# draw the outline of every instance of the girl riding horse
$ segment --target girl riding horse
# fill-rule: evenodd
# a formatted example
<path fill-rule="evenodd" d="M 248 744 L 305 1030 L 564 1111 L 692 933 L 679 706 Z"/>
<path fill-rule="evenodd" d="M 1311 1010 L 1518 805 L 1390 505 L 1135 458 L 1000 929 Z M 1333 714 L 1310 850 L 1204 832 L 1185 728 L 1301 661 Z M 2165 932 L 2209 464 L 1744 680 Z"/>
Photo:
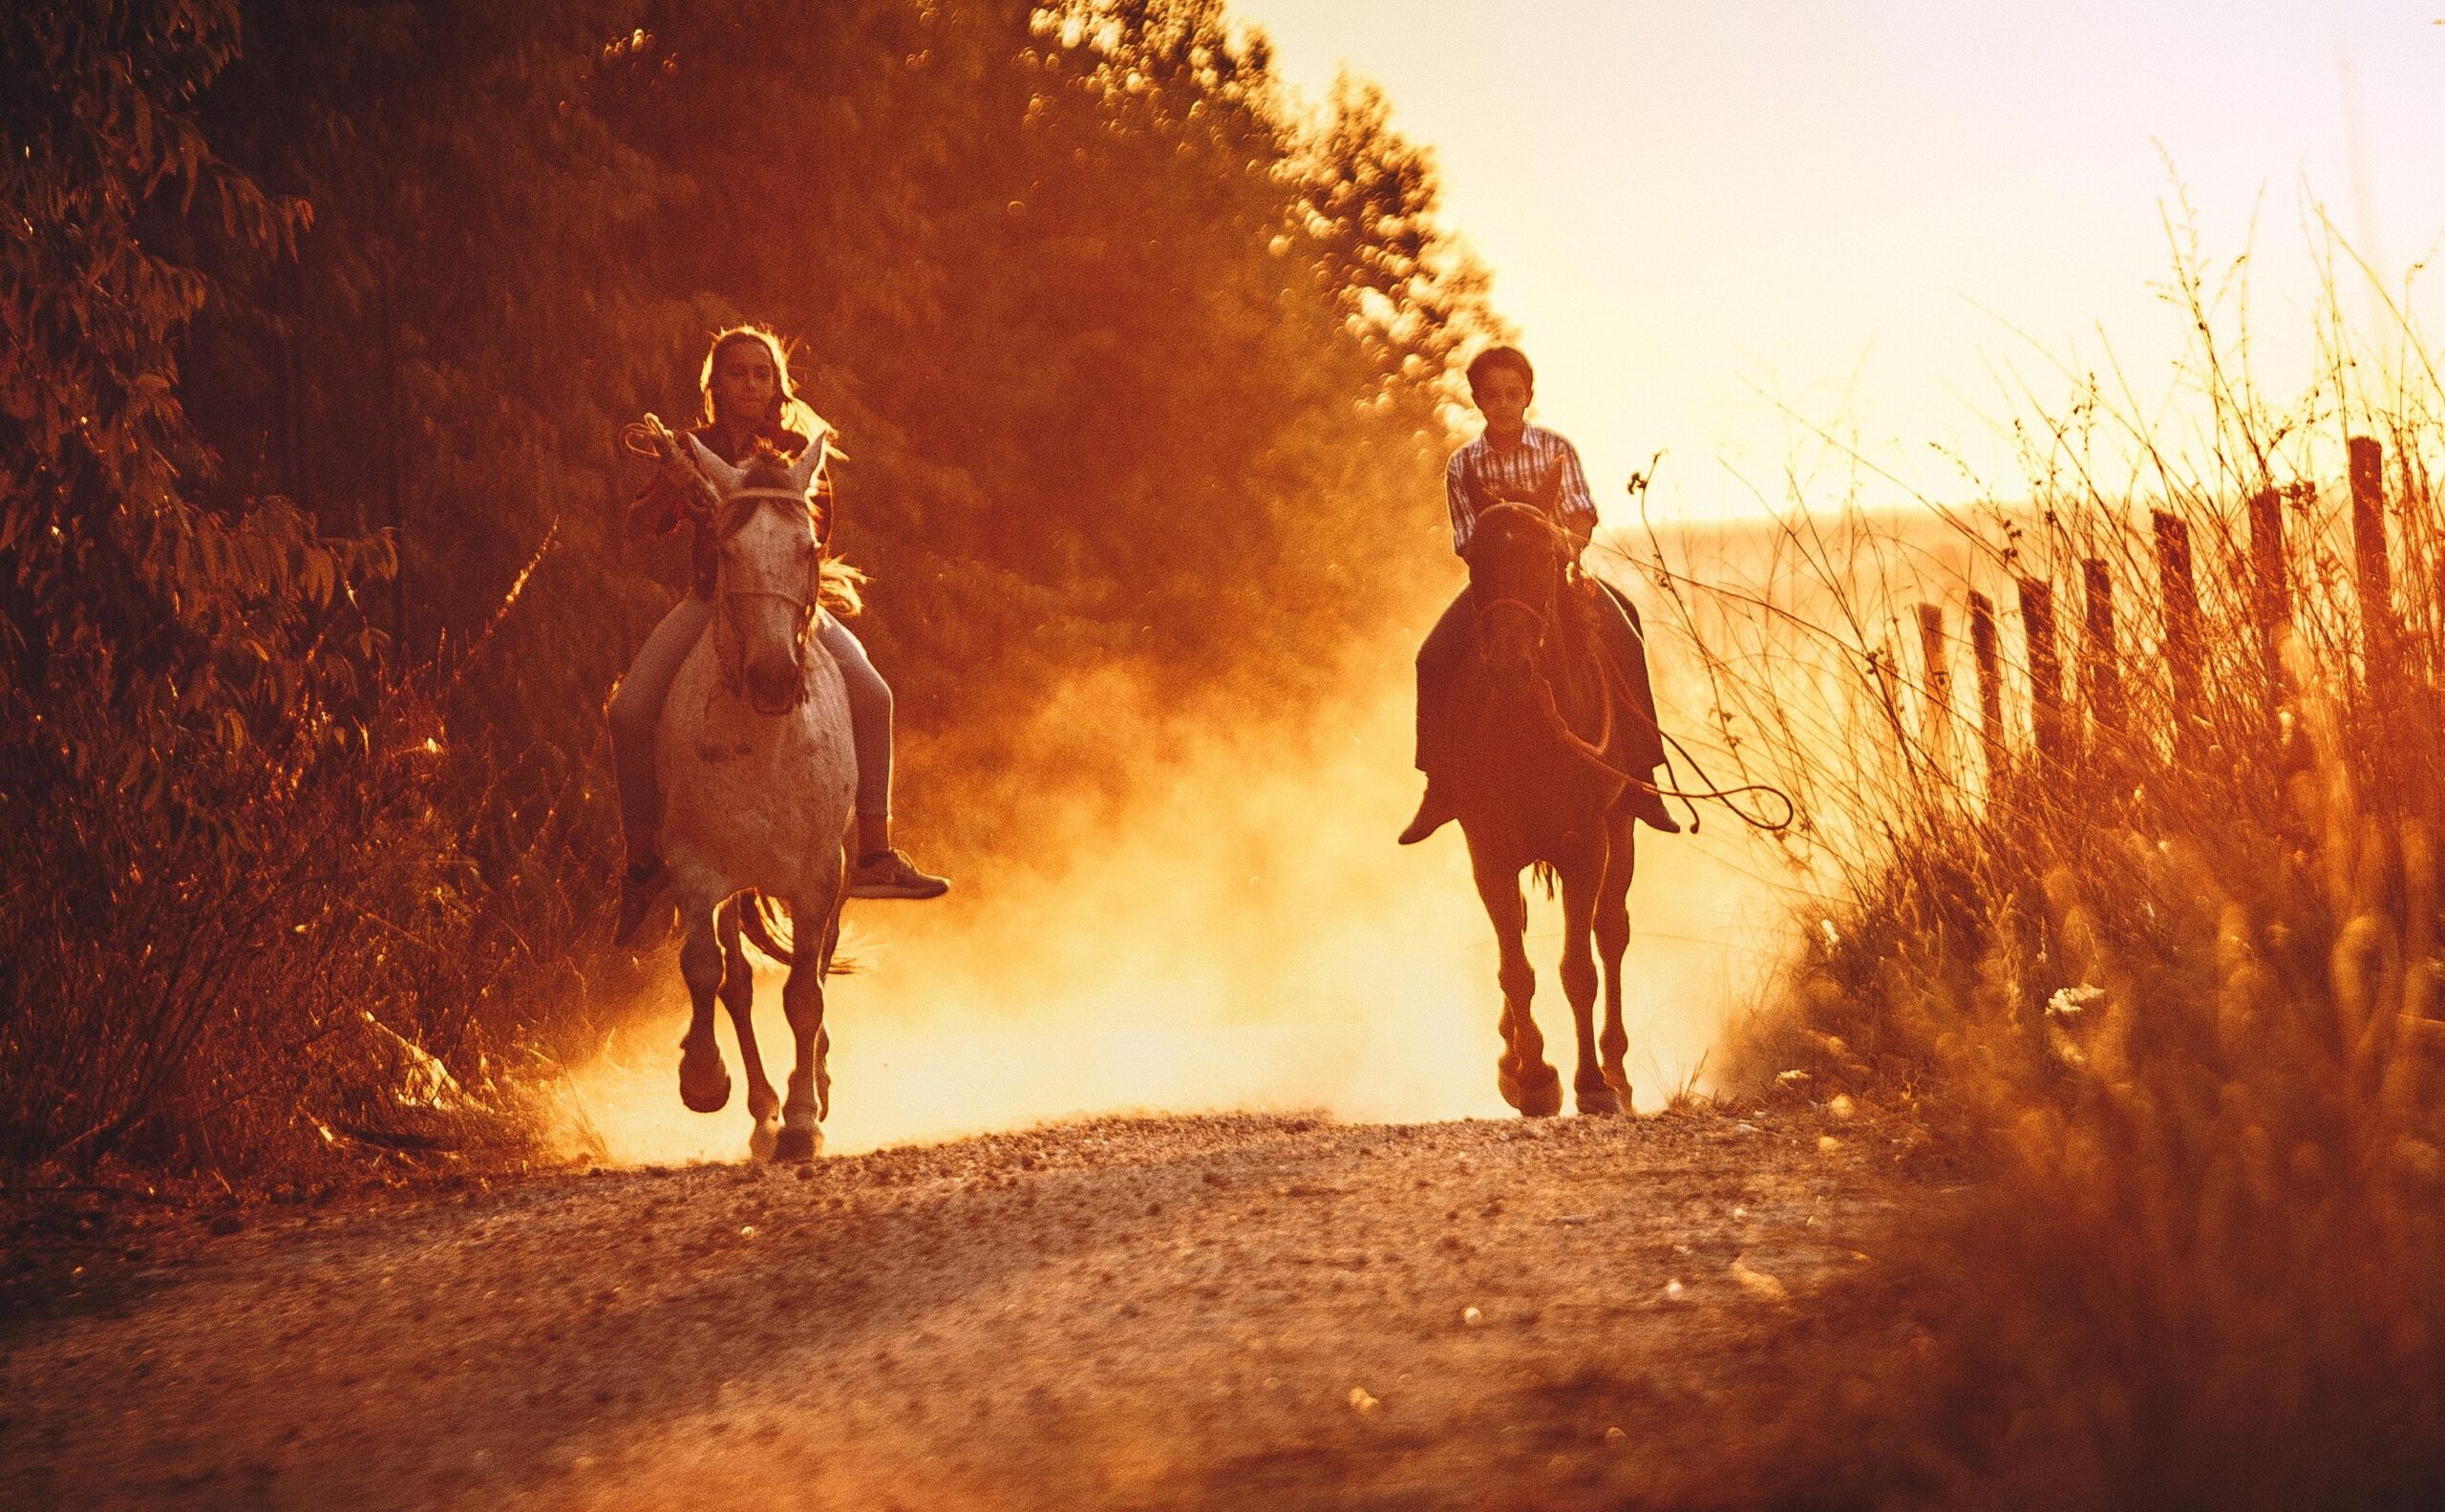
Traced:
<path fill-rule="evenodd" d="M 628 856 L 615 942 L 628 944 L 668 893 L 670 878 L 657 848 L 663 803 L 656 768 L 655 734 L 672 681 L 712 619 L 716 537 L 705 515 L 712 485 L 682 443 L 628 508 L 627 524 L 631 536 L 663 535 L 692 524 L 691 589 L 650 633 L 606 709 Z M 727 463 L 741 463 L 763 442 L 791 459 L 828 444 L 831 429 L 793 391 L 781 342 L 762 326 L 726 330 L 715 337 L 701 371 L 702 422 L 688 434 Z M 859 770 L 856 807 L 859 852 L 847 887 L 852 897 L 925 899 L 943 895 L 949 883 L 919 870 L 891 841 L 893 696 L 858 640 L 835 615 L 820 612 L 816 631 L 845 680 Z M 829 479 L 821 479 L 816 495 L 823 506 L 819 527 L 828 536 L 831 522 Z"/>

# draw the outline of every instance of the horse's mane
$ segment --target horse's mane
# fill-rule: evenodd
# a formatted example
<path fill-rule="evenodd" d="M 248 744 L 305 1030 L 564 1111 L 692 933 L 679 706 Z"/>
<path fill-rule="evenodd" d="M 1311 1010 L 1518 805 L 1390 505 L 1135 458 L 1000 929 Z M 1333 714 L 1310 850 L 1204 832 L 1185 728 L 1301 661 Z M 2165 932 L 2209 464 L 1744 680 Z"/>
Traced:
<path fill-rule="evenodd" d="M 788 474 L 794 459 L 766 438 L 758 437 L 745 459 L 739 464 L 744 471 L 740 486 L 762 488 L 787 488 L 790 481 Z"/>
<path fill-rule="evenodd" d="M 818 598 L 823 608 L 841 619 L 853 617 L 862 610 L 862 587 L 869 580 L 866 572 L 826 552 L 819 570 Z M 790 484 L 789 474 L 793 459 L 766 438 L 758 438 L 745 461 L 741 486 L 759 488 L 787 488 Z M 825 444 L 819 439 L 808 444 L 819 446 Z"/>
<path fill-rule="evenodd" d="M 861 569 L 827 554 L 819 565 L 818 596 L 822 607 L 838 618 L 845 619 L 859 614 L 862 607 L 861 586 L 870 580 Z"/>

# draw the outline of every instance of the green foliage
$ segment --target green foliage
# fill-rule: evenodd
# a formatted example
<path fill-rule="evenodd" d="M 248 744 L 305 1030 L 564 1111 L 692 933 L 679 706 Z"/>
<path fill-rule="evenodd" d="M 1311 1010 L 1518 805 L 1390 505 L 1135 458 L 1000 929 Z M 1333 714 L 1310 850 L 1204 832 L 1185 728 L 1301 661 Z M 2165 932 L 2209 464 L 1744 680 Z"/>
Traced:
<path fill-rule="evenodd" d="M 354 855 L 339 837 L 387 834 L 366 722 L 375 639 L 354 600 L 393 566 L 386 536 L 328 537 L 294 500 L 267 494 L 213 498 L 216 456 L 189 412 L 181 355 L 195 320 L 224 289 L 205 266 L 261 270 L 295 254 L 311 220 L 306 202 L 269 194 L 207 138 L 197 103 L 237 50 L 237 7 L 176 3 L 95 9 L 27 7 L 0 26 L 10 154 L 0 157 L 10 237 L 0 260 L 0 463 L 8 481 L 0 496 L 0 827 L 9 852 L 0 980 L 0 1160 L 86 1159 L 140 1146 L 174 1163 L 207 1158 L 190 1138 L 228 1124 L 251 1092 L 216 1084 L 215 1067 L 259 1063 L 228 1043 L 255 1029 L 320 1022 L 383 977 L 351 969 L 366 931 L 351 912 L 369 867 L 419 874 L 410 896 L 436 895 L 424 876 L 447 859 L 430 845 Z M 215 1164 L 244 1170 L 254 1151 L 209 1151 Z M 317 1000 L 282 1013 L 280 993 L 309 990 Z M 343 924 L 304 943 L 315 924 L 336 914 Z"/>
<path fill-rule="evenodd" d="M 0 368 L 6 812 L 16 856 L 0 1030 L 0 1157 L 89 1159 L 112 1145 L 233 1170 L 284 1140 L 277 1117 L 240 1124 L 202 1109 L 287 1108 L 289 1132 L 335 1128 L 333 1108 L 397 1068 L 371 1051 L 310 1086 L 276 1047 L 321 1042 L 362 1003 L 474 1085 L 482 1060 L 551 1033 L 537 983 L 580 1009 L 616 844 L 601 703 L 679 578 L 676 550 L 623 543 L 622 421 L 693 414 L 695 368 L 712 329 L 756 318 L 796 338 L 798 386 L 842 434 L 841 543 L 876 578 L 861 631 L 897 689 L 913 816 L 948 844 L 989 842 L 942 818 L 1021 775 L 993 758 L 1051 686 L 1118 669 L 1181 710 L 1315 696 L 1336 651 L 1417 601 L 1387 561 L 1435 543 L 1444 371 L 1456 345 L 1493 325 L 1480 274 L 1435 225 L 1433 166 L 1358 93 L 1308 120 L 1212 0 L 1071 4 L 609 0 L 236 0 L 15 12 L 0 29 L 8 91 L 7 210 L 31 229 L 0 254 L 9 344 Z M 1131 756 L 1087 745 L 1063 781 L 1126 782 Z"/>
<path fill-rule="evenodd" d="M 324 540 L 295 508 L 269 499 L 238 512 L 204 508 L 191 491 L 211 461 L 183 407 L 177 345 L 212 287 L 199 267 L 160 249 L 162 242 L 210 242 L 237 260 L 289 253 L 310 217 L 304 202 L 270 197 L 209 145 L 194 115 L 195 100 L 234 52 L 238 20 L 234 6 L 174 3 L 119 7 L 100 15 L 51 5 L 23 9 L 0 28 L 0 79 L 7 82 L 6 139 L 18 149 L 0 159 L 0 202 L 11 225 L 0 292 L 0 598 L 8 611 L 0 681 L 17 756 L 33 761 L 11 795 L 39 802 L 51 756 L 74 767 L 79 754 L 20 737 L 58 687 L 100 676 L 113 696 L 148 709 L 172 704 L 189 724 L 243 735 L 240 716 L 278 723 L 315 665 L 265 670 L 305 615 L 319 614 L 387 564 L 380 543 Z"/>
<path fill-rule="evenodd" d="M 649 66 L 613 69 L 603 110 L 698 189 L 639 251 L 658 287 L 699 288 L 802 337 L 800 367 L 817 404 L 843 428 L 845 538 L 882 586 L 871 633 L 920 727 L 945 727 L 998 693 L 1026 697 L 1047 678 L 1120 654 L 1190 681 L 1251 661 L 1292 671 L 1409 596 L 1370 565 L 1434 519 L 1434 394 L 1447 346 L 1484 319 L 1474 296 L 1429 304 L 1430 264 L 1471 291 L 1464 266 L 1432 231 L 1433 179 L 1374 116 L 1343 114 L 1314 133 L 1291 118 L 1261 52 L 1232 42 L 1214 5 L 1033 7 L 1009 3 L 960 8 L 876 4 L 838 8 L 814 27 L 784 4 L 648 11 Z M 1363 293 L 1375 310 L 1407 312 L 1352 326 Z M 1335 197 L 1334 183 L 1365 175 L 1365 195 Z M 1377 159 L 1407 165 L 1398 181 L 1374 171 Z"/>

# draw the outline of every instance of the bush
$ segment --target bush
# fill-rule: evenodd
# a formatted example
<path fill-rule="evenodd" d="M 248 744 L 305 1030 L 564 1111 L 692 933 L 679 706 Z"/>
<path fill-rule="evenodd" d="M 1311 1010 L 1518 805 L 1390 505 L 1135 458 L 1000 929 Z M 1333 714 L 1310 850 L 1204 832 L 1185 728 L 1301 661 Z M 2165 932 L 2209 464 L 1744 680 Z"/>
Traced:
<path fill-rule="evenodd" d="M 668 602 L 676 555 L 624 546 L 619 427 L 648 410 L 685 416 L 709 331 L 751 316 L 799 339 L 793 376 L 842 434 L 840 543 L 878 582 L 861 630 L 895 685 L 918 844 L 1028 846 L 1001 818 L 960 834 L 955 816 L 998 792 L 1116 791 L 1135 779 L 1137 753 L 1089 745 L 1058 771 L 1003 770 L 1052 689 L 1114 674 L 1192 707 L 1259 686 L 1276 708 L 1327 699 L 1337 650 L 1415 599 L 1379 561 L 1439 531 L 1439 439 L 1452 353 L 1495 328 L 1481 272 L 1437 224 L 1434 167 L 1360 89 L 1309 117 L 1210 0 L 638 4 L 146 0 L 113 8 L 39 7 L 0 26 L 0 200 L 26 222 L 0 266 L 0 827 L 12 858 L 0 930 L 0 1165 L 84 1167 L 109 1154 L 231 1180 L 302 1162 L 476 1143 L 518 1154 L 513 1062 L 557 1050 L 633 965 L 604 948 L 619 844 L 601 710 L 621 668 Z"/>
<path fill-rule="evenodd" d="M 2349 351 L 2284 415 L 2223 384 L 2230 366 L 2203 345 L 2190 373 L 2212 414 L 2192 449 L 2093 405 L 2084 423 L 2029 427 L 2051 440 L 2118 424 L 2163 466 L 2153 497 L 2107 497 L 2097 456 L 2050 449 L 2033 459 L 2034 502 L 1903 532 L 1872 521 L 1790 522 L 1791 557 L 1816 564 L 1817 670 L 1839 673 L 1848 692 L 1763 720 L 1758 664 L 1721 659 L 1726 726 L 1749 760 L 1812 799 L 1793 858 L 1833 899 L 1807 911 L 1805 959 L 1741 1047 L 1751 1081 L 1900 1110 L 1936 1136 L 1970 1180 L 1876 1242 L 1878 1320 L 1822 1348 L 1818 1390 L 1774 1405 L 1758 1437 L 1693 1480 L 1691 1503 L 1736 1484 L 1765 1504 L 2198 1507 L 2428 1504 L 2445 1454 L 2445 1119 L 2436 860 L 2445 635 L 2435 593 L 2445 521 L 2427 478 L 2445 441 L 2439 391 L 2412 338 L 2381 401 Z M 2013 576 L 2075 583 L 2083 560 L 2101 561 L 2116 587 L 2122 659 L 2110 663 L 2082 636 L 2050 751 L 2030 747 L 2044 713 L 2020 717 L 2048 655 L 2006 658 L 2000 690 L 2013 719 L 2000 760 L 1976 757 L 1974 700 L 1948 709 L 1944 667 L 1918 657 L 1912 598 L 2004 592 Z M 2159 576 L 2170 518 L 2196 543 L 2198 629 Z M 2353 512 L 2382 493 L 2394 589 L 2376 597 L 2387 552 L 2354 551 Z M 2344 430 L 2382 437 L 2390 464 L 2345 487 Z M 2187 312 L 2208 332 L 2217 303 L 2186 264 Z M 2197 687 L 2176 687 L 2185 646 L 2197 647 Z M 1831 739 L 1841 729 L 1876 732 L 1873 750 Z M 2270 504 L 2286 534 L 2281 557 L 2267 549 Z"/>

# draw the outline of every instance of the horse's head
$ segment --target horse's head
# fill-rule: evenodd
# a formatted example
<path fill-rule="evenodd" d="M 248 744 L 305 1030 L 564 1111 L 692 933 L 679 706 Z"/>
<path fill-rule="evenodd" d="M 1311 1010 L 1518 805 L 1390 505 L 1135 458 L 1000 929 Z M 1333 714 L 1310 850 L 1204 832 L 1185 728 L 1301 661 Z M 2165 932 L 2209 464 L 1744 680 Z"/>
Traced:
<path fill-rule="evenodd" d="M 1489 507 L 1478 516 L 1465 556 L 1483 652 L 1490 666 L 1502 674 L 1525 672 L 1556 622 L 1565 569 L 1573 557 L 1566 536 L 1542 511 L 1527 504 L 1504 503 Z"/>
<path fill-rule="evenodd" d="M 689 444 L 722 497 L 712 521 L 718 539 L 715 633 L 729 638 L 730 672 L 758 711 L 773 714 L 796 706 L 805 691 L 805 648 L 817 608 L 820 564 L 810 498 L 825 454 L 819 439 L 793 462 L 764 442 L 739 467 L 728 464 L 691 436 Z"/>

